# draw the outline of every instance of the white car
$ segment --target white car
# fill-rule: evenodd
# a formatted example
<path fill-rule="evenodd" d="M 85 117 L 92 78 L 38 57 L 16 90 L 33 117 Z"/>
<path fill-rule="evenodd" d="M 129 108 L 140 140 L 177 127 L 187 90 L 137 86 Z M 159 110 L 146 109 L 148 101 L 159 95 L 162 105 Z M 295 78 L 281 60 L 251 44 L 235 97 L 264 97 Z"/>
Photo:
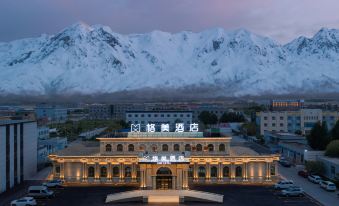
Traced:
<path fill-rule="evenodd" d="M 37 205 L 36 200 L 32 197 L 24 197 L 23 198 L 16 200 L 14 200 L 11 202 L 11 206 L 35 206 Z"/>
<path fill-rule="evenodd" d="M 336 189 L 336 185 L 333 183 L 329 181 L 321 181 L 320 184 L 320 186 L 324 189 L 328 191 L 335 191 Z"/>
<path fill-rule="evenodd" d="M 297 196 L 304 196 L 304 192 L 302 188 L 298 186 L 290 186 L 290 187 L 286 189 L 281 191 L 281 195 L 284 196 L 288 197 Z"/>
<path fill-rule="evenodd" d="M 59 180 L 52 180 L 50 181 L 42 183 L 44 184 L 42 185 L 50 188 L 53 187 L 51 188 L 56 187 L 62 187 L 63 181 Z"/>
<path fill-rule="evenodd" d="M 274 185 L 274 188 L 277 189 L 286 189 L 293 185 L 294 184 L 292 180 L 282 180 L 280 181 Z"/>
<path fill-rule="evenodd" d="M 320 176 L 314 175 L 309 175 L 308 178 L 308 180 L 312 182 L 313 183 L 319 184 L 322 180 Z"/>

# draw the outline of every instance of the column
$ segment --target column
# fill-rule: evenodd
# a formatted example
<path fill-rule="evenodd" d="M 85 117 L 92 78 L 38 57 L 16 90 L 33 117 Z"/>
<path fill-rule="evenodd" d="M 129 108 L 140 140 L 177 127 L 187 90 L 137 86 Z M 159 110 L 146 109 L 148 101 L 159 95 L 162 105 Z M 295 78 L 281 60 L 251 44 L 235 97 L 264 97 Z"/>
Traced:
<path fill-rule="evenodd" d="M 232 163 L 230 165 L 231 181 L 235 181 L 235 165 L 236 164 Z"/>
<path fill-rule="evenodd" d="M 87 181 L 87 164 L 88 163 L 84 162 L 82 164 L 82 181 L 85 182 Z"/>
<path fill-rule="evenodd" d="M 137 167 L 136 163 L 132 163 L 132 175 L 131 173 L 132 178 L 132 182 L 136 182 L 137 174 Z"/>
<path fill-rule="evenodd" d="M 206 179 L 204 180 L 209 181 L 210 181 L 210 164 L 208 161 L 206 164 Z"/>
<path fill-rule="evenodd" d="M 243 164 L 243 171 L 242 178 L 243 176 L 243 181 L 248 181 L 248 176 L 247 178 L 248 174 L 247 176 L 248 171 L 247 164 L 245 161 Z"/>
<path fill-rule="evenodd" d="M 65 179 L 64 172 L 64 162 L 63 162 L 61 163 L 60 164 L 60 179 L 63 180 Z"/>
<path fill-rule="evenodd" d="M 177 182 L 176 178 L 177 180 L 176 176 L 172 176 L 172 189 L 178 189 L 177 187 L 176 180 Z"/>
<path fill-rule="evenodd" d="M 112 164 L 109 162 L 107 165 L 107 181 L 110 182 L 112 181 Z"/>
<path fill-rule="evenodd" d="M 222 181 L 223 179 L 223 171 L 222 164 L 221 161 L 218 165 L 218 181 Z"/>
<path fill-rule="evenodd" d="M 271 177 L 270 170 L 271 163 L 270 162 L 266 162 L 266 181 L 271 181 Z"/>
<path fill-rule="evenodd" d="M 140 171 L 140 186 L 143 190 L 146 186 L 146 183 L 145 172 L 142 168 Z"/>
<path fill-rule="evenodd" d="M 275 170 L 275 176 L 277 177 L 279 174 L 277 161 L 274 162 Z"/>
<path fill-rule="evenodd" d="M 95 163 L 95 181 L 99 181 L 99 164 L 97 163 Z"/>
<path fill-rule="evenodd" d="M 119 180 L 120 182 L 124 182 L 124 165 L 125 164 L 121 163 L 119 165 L 120 172 L 119 173 L 120 179 Z"/>
<path fill-rule="evenodd" d="M 156 186 L 156 176 L 152 176 L 152 188 L 153 190 L 157 189 Z"/>
<path fill-rule="evenodd" d="M 55 178 L 56 176 L 56 165 L 55 167 L 56 162 L 52 162 L 52 175 L 51 179 L 57 179 Z M 22 180 L 21 179 L 21 181 L 22 181 Z"/>
<path fill-rule="evenodd" d="M 193 171 L 193 179 L 195 182 L 198 181 L 198 163 L 195 162 L 194 164 Z"/>
<path fill-rule="evenodd" d="M 188 171 L 187 170 L 183 170 L 183 189 L 187 189 L 188 187 Z"/>

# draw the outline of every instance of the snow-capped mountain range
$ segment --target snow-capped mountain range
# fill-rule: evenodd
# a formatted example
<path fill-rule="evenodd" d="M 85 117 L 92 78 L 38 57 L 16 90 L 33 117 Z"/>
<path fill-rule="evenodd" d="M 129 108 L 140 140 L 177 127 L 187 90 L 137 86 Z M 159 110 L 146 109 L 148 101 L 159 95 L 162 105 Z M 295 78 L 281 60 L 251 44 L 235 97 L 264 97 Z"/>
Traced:
<path fill-rule="evenodd" d="M 111 31 L 109 27 L 97 25 L 91 26 L 81 23 L 77 23 L 54 35 L 43 35 L 37 38 L 28 38 L 0 44 L 0 94 L 32 95 L 57 94 L 102 94 L 146 88 L 163 89 L 176 89 L 188 87 L 214 87 L 221 94 L 228 96 L 257 95 L 266 94 L 283 94 L 317 92 L 339 92 L 339 30 L 323 28 L 311 38 L 300 37 L 285 45 L 280 44 L 269 38 L 260 36 L 245 30 L 226 31 L 220 28 L 212 29 L 197 33 L 185 31 L 173 34 L 159 31 L 143 34 L 122 35 Z"/>

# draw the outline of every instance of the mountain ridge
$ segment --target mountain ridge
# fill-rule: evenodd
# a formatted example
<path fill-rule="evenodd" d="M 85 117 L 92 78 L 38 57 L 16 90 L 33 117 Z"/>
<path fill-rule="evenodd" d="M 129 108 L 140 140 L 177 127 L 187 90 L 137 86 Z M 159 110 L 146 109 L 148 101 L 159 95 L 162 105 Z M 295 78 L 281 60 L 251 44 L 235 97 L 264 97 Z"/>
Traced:
<path fill-rule="evenodd" d="M 137 90 L 141 88 L 170 89 L 176 89 L 188 87 L 215 87 L 215 94 L 229 96 L 260 95 L 269 93 L 276 94 L 286 94 L 316 92 L 323 92 L 330 93 L 339 91 L 339 30 L 323 28 L 311 38 L 300 37 L 286 44 L 282 45 L 267 37 L 257 35 L 245 29 L 227 31 L 221 28 L 215 28 L 196 33 L 188 31 L 184 31 L 172 34 L 167 32 L 155 31 L 143 34 L 133 34 L 123 35 L 112 31 L 109 27 L 100 25 L 90 26 L 84 23 L 76 23 L 66 28 L 54 35 L 45 35 L 35 38 L 28 38 L 0 44 L 0 94 L 31 95 L 60 94 L 101 94 Z"/>

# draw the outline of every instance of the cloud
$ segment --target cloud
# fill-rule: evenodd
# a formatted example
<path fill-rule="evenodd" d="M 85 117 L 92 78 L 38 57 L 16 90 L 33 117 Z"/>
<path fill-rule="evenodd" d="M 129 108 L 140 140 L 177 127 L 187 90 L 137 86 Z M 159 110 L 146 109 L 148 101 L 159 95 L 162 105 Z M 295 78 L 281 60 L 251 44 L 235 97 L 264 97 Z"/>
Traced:
<path fill-rule="evenodd" d="M 101 24 L 110 26 L 113 31 L 121 33 L 142 33 L 154 30 L 161 30 L 171 32 L 176 32 L 184 30 L 200 31 L 213 27 L 222 27 L 228 30 L 239 28 L 244 28 L 261 35 L 269 36 L 278 41 L 284 43 L 300 35 L 311 36 L 322 27 L 339 28 L 339 1 L 335 0 L 261 0 L 94 0 L 30 0 L 29 4 L 20 0 L 1 0 L 0 5 L 0 22 L 1 28 L 0 41 L 7 41 L 26 37 L 37 36 L 43 33 L 53 34 L 73 23 L 79 21 L 84 21 L 90 24 Z"/>

